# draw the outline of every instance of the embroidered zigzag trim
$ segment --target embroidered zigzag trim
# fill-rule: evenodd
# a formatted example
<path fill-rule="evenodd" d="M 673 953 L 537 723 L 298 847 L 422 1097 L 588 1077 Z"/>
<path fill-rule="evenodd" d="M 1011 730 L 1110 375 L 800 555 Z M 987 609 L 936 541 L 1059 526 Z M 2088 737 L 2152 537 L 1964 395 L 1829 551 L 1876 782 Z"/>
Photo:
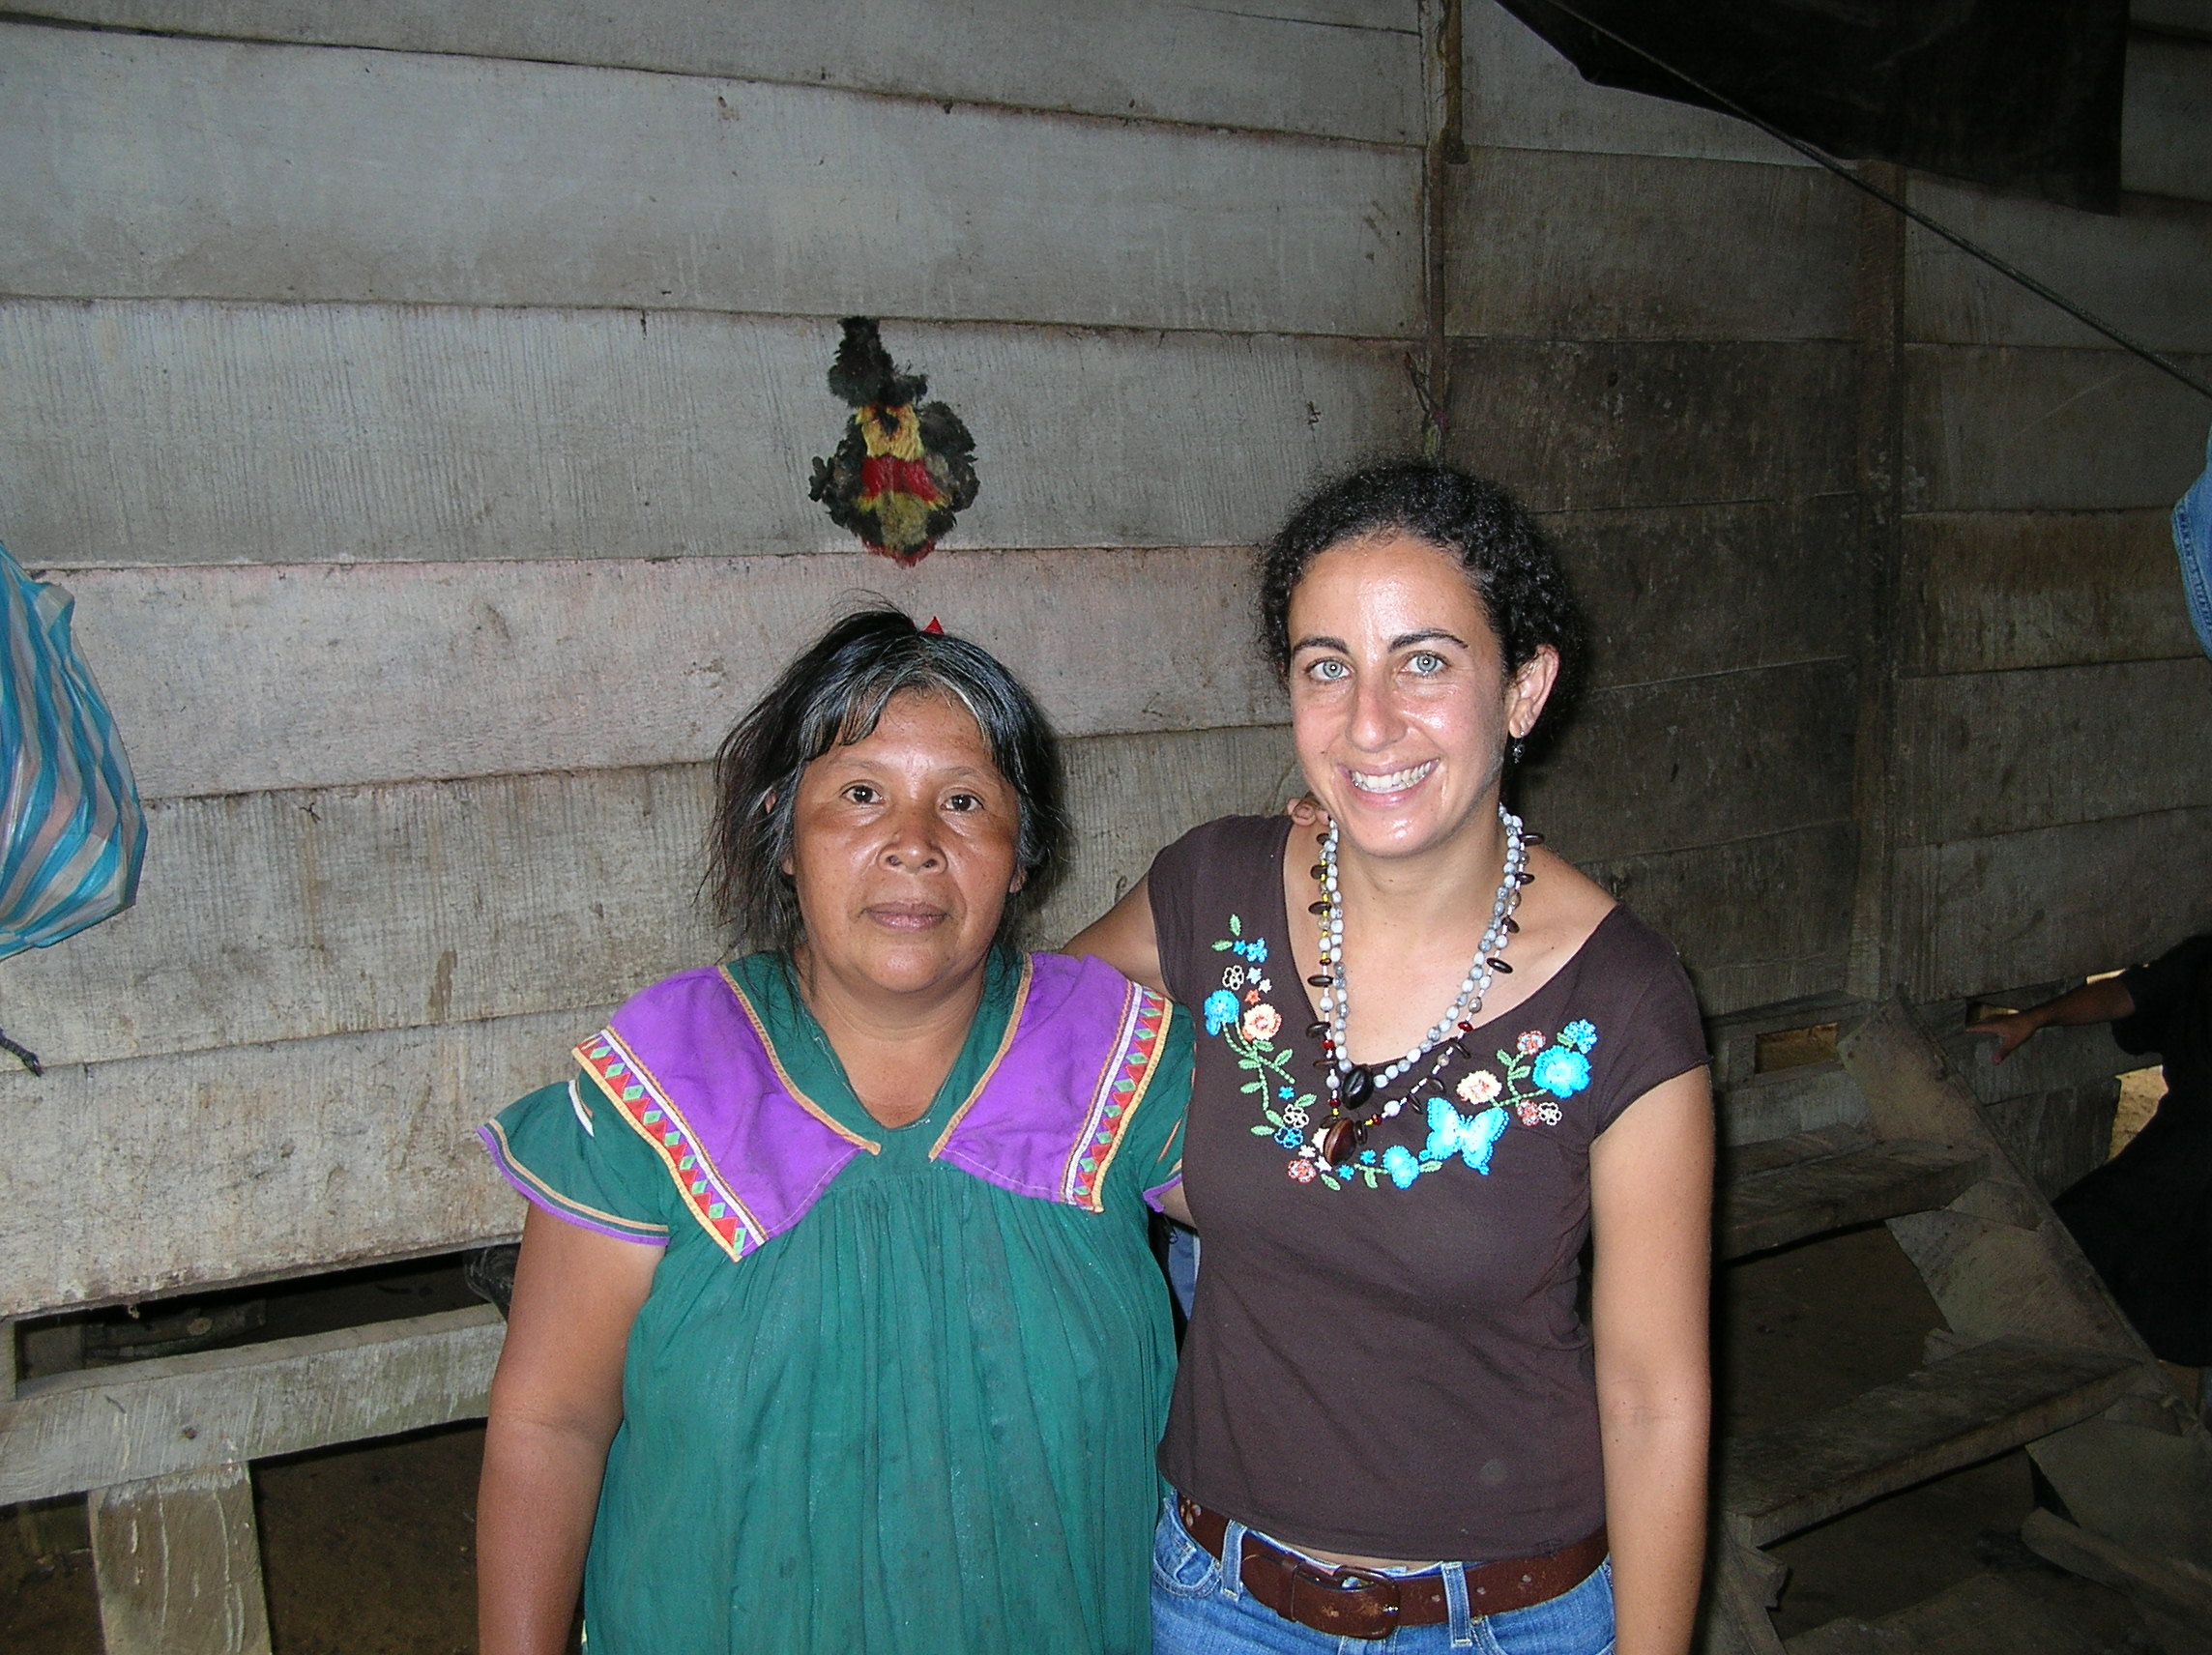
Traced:
<path fill-rule="evenodd" d="M 1154 1074 L 1170 1011 L 1168 1000 L 1139 985 L 1132 985 L 1124 1009 L 1113 1060 L 1108 1063 L 1062 1178 L 1062 1200 L 1094 1212 L 1104 1210 L 1101 1191 L 1107 1173 Z"/>
<path fill-rule="evenodd" d="M 626 1119 L 661 1158 L 689 1212 L 734 1261 L 760 1247 L 765 1237 L 762 1226 L 738 1198 L 716 1177 L 707 1157 L 699 1151 L 694 1134 L 646 1068 L 609 1028 L 574 1048 L 575 1059 Z"/>

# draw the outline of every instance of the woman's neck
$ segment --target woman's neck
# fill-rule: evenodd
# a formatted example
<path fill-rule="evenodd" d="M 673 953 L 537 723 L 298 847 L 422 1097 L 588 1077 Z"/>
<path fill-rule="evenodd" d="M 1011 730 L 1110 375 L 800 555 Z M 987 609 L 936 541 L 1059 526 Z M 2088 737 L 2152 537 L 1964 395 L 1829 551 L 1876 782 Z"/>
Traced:
<path fill-rule="evenodd" d="M 1370 857 L 1340 833 L 1337 855 L 1338 879 L 1348 920 L 1358 915 L 1371 934 L 1386 934 L 1409 928 L 1429 934 L 1464 915 L 1478 930 L 1486 923 L 1503 870 L 1507 838 L 1493 796 L 1447 840 L 1409 857 Z"/>
<path fill-rule="evenodd" d="M 880 1124 L 896 1129 L 925 1116 L 964 1046 L 980 1003 L 989 968 L 988 959 L 967 975 L 914 991 L 894 991 L 870 982 L 852 982 L 823 965 L 802 945 L 794 951 L 794 973 L 802 1001 L 823 1031 L 861 1104 Z"/>

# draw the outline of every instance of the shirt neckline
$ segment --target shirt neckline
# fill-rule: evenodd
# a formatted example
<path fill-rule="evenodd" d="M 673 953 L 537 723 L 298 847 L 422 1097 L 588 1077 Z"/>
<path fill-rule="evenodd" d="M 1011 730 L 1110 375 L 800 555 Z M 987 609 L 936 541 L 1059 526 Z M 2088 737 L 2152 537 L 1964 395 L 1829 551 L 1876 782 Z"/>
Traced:
<path fill-rule="evenodd" d="M 1271 883 L 1269 899 L 1284 951 L 1305 1012 L 1303 1028 L 1322 1021 L 1303 973 L 1298 969 L 1291 941 L 1284 874 L 1290 836 L 1298 825 L 1285 815 L 1269 866 Z M 1617 899 L 1580 944 L 1526 998 L 1509 1010 L 1493 1013 L 1474 1024 L 1470 1038 L 1524 1011 L 1569 974 L 1601 933 L 1625 910 Z"/>
<path fill-rule="evenodd" d="M 986 963 L 983 992 L 958 1056 L 924 1114 L 899 1127 L 888 1126 L 867 1112 L 821 1025 L 804 1002 L 788 959 L 777 951 L 762 951 L 732 962 L 727 973 L 756 1011 L 756 1026 L 777 1064 L 840 1129 L 887 1147 L 904 1141 L 919 1141 L 926 1148 L 939 1138 L 950 1114 L 970 1099 L 1001 1050 L 1016 1004 L 1022 975 L 1020 956 L 995 945 Z"/>

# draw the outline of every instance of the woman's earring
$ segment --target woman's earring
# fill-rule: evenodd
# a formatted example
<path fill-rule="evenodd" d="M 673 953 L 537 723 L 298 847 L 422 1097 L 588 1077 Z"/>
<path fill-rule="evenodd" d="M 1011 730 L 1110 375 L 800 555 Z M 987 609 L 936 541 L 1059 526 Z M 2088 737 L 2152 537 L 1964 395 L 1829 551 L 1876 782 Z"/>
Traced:
<path fill-rule="evenodd" d="M 1526 739 L 1515 736 L 1509 742 L 1508 753 L 1509 762 L 1518 768 L 1525 756 Z"/>

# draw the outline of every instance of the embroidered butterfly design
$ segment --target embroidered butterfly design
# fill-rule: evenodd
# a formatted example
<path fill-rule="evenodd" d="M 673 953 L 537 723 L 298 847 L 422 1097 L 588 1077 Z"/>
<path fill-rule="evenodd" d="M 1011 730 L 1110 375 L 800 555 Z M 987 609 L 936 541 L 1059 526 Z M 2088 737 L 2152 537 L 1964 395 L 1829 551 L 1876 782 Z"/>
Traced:
<path fill-rule="evenodd" d="M 1441 1163 L 1457 1151 L 1467 1166 L 1487 1176 L 1494 1145 L 1506 1129 L 1509 1117 L 1503 1108 L 1493 1106 L 1470 1118 L 1462 1115 L 1446 1098 L 1431 1098 L 1426 1112 L 1431 1133 L 1419 1159 Z"/>

